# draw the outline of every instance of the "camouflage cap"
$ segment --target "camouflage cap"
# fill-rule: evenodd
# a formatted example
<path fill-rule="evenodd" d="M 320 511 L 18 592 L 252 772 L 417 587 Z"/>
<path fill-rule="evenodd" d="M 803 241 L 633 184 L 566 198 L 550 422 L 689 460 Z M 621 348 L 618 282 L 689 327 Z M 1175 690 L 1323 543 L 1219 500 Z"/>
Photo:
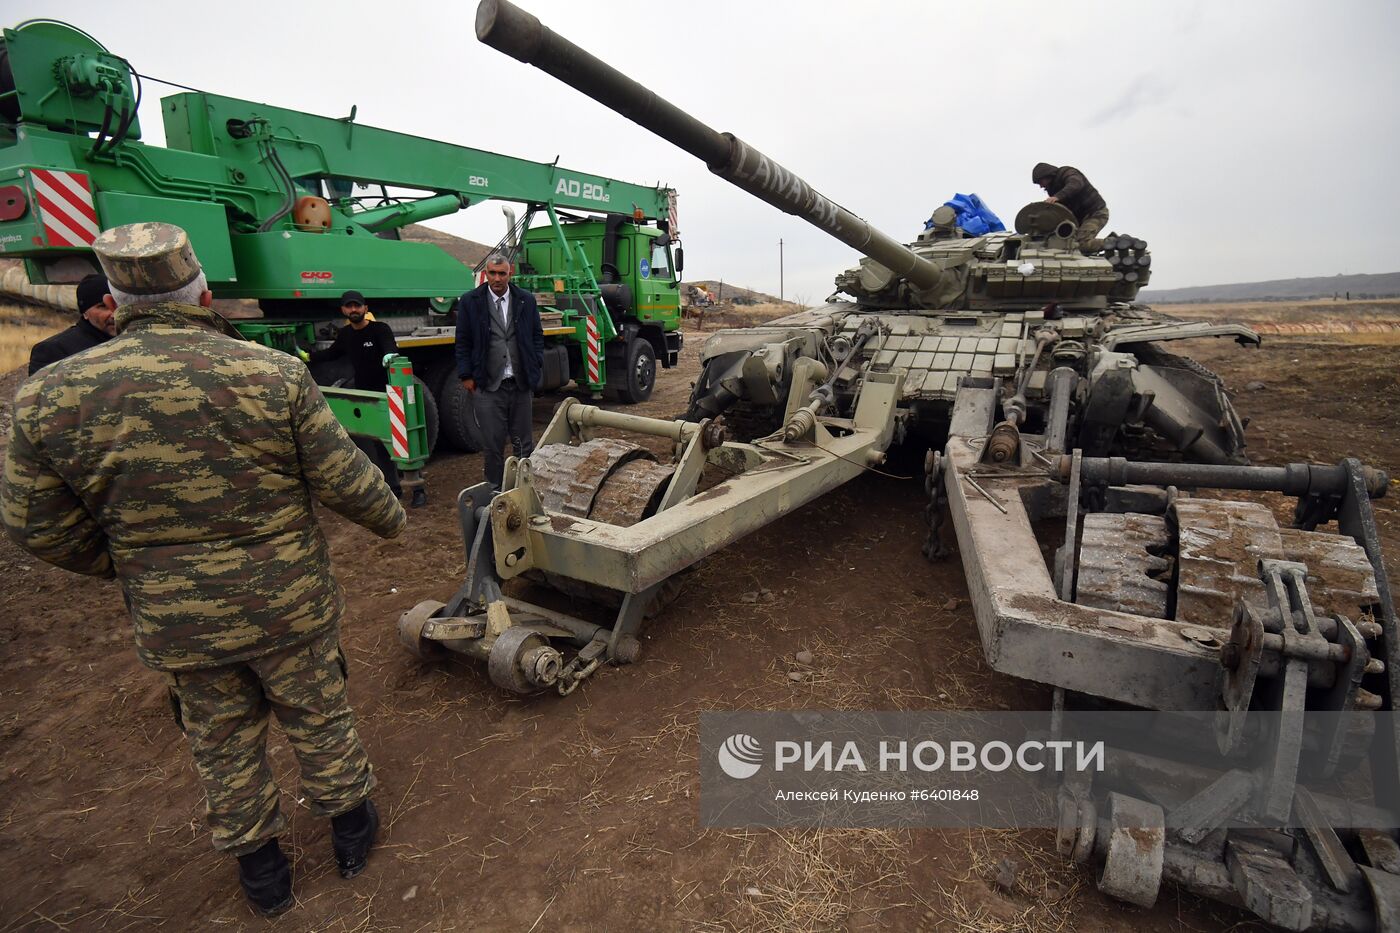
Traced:
<path fill-rule="evenodd" d="M 157 222 L 148 222 L 124 225 L 104 231 L 91 244 L 111 285 L 123 292 L 133 295 L 161 294 L 178 290 L 196 279 L 201 270 L 185 230 L 175 225 Z"/>

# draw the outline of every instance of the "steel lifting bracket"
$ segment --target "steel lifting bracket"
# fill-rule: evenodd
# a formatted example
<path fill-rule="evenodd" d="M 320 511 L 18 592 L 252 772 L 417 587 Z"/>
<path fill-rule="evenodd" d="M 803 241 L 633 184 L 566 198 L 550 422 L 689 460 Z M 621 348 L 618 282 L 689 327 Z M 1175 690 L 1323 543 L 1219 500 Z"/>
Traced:
<path fill-rule="evenodd" d="M 1307 567 L 1298 562 L 1264 559 L 1259 561 L 1259 572 L 1269 603 L 1268 611 L 1260 613 L 1242 599 L 1237 605 L 1229 640 L 1221 648 L 1221 698 L 1225 714 L 1217 720 L 1217 742 L 1223 754 L 1240 751 L 1244 743 L 1246 719 L 1251 708 L 1278 713 L 1270 759 L 1266 765 L 1258 799 L 1260 814 L 1285 821 L 1291 809 L 1298 776 L 1307 709 L 1306 695 L 1310 679 L 1327 685 L 1313 711 L 1336 713 L 1354 709 L 1379 709 L 1380 698 L 1360 688 L 1362 674 L 1383 672 L 1384 664 L 1372 658 L 1360 631 L 1345 616 L 1317 619 L 1306 585 Z M 1336 766 L 1346 737 L 1339 717 L 1314 717 L 1322 756 L 1316 758 L 1317 777 L 1328 776 Z"/>

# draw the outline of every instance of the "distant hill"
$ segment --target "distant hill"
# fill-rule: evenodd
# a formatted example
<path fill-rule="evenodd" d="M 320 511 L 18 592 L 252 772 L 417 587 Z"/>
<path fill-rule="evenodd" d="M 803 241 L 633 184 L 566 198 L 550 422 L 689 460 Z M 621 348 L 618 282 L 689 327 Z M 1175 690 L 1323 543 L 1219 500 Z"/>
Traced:
<path fill-rule="evenodd" d="M 775 304 L 780 302 L 776 296 L 727 283 L 723 283 L 713 280 L 686 280 L 686 284 L 702 286 L 716 296 L 716 300 L 732 302 L 736 299 L 744 299 L 738 303 L 769 304 Z"/>
<path fill-rule="evenodd" d="M 1144 288 L 1139 297 L 1145 302 L 1157 304 L 1178 302 L 1184 303 L 1292 300 L 1351 296 L 1351 300 L 1400 296 L 1400 272 L 1384 274 L 1362 274 L 1304 278 L 1169 289 Z"/>
<path fill-rule="evenodd" d="M 493 247 L 430 228 L 420 224 L 411 224 L 402 229 L 402 239 L 417 242 L 433 243 L 466 265 L 473 268 L 487 256 Z"/>

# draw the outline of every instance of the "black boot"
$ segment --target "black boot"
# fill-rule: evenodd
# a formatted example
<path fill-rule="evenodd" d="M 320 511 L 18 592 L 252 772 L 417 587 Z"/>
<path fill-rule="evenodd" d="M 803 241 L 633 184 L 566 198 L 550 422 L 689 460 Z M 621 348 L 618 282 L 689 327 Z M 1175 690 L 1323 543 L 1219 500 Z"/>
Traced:
<path fill-rule="evenodd" d="M 291 866 L 280 849 L 278 840 L 274 838 L 255 851 L 238 857 L 240 882 L 246 896 L 255 909 L 263 916 L 270 917 L 283 913 L 293 905 Z"/>
<path fill-rule="evenodd" d="M 332 818 L 332 838 L 334 851 L 340 874 L 344 879 L 352 879 L 366 868 L 368 853 L 375 840 L 379 824 L 379 816 L 372 800 L 366 799 L 356 808 Z"/>

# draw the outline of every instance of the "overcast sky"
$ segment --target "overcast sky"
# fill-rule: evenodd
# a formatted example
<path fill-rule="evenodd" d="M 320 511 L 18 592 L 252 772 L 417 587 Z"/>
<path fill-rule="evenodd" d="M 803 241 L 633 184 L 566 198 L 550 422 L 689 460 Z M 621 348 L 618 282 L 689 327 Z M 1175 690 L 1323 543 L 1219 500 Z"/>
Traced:
<path fill-rule="evenodd" d="M 1041 195 L 1028 176 L 1037 161 L 1079 166 L 1104 195 L 1113 214 L 1108 228 L 1147 239 L 1154 252 L 1153 286 L 1164 288 L 1303 276 L 1400 271 L 1400 115 L 1400 5 L 1386 0 L 1315 2 L 866 2 L 709 2 L 530 0 L 521 4 L 554 29 L 720 131 L 731 131 L 804 177 L 818 190 L 897 239 L 911 240 L 933 208 L 957 192 L 977 192 L 1009 226 L 1019 207 Z M 856 260 L 851 249 L 713 177 L 692 157 L 542 73 L 475 41 L 473 3 L 300 2 L 219 4 L 9 0 L 6 25 L 31 17 L 61 18 L 89 32 L 142 73 L 210 91 L 338 117 L 355 105 L 364 123 L 636 182 L 677 187 L 688 278 L 716 278 L 777 294 L 780 238 L 784 241 L 786 297 L 818 301 L 831 291 L 833 274 Z M 491 243 L 504 231 L 500 210 L 488 203 L 432 225 Z M 147 142 L 162 142 L 156 98 L 173 90 L 148 83 L 141 115 Z"/>

